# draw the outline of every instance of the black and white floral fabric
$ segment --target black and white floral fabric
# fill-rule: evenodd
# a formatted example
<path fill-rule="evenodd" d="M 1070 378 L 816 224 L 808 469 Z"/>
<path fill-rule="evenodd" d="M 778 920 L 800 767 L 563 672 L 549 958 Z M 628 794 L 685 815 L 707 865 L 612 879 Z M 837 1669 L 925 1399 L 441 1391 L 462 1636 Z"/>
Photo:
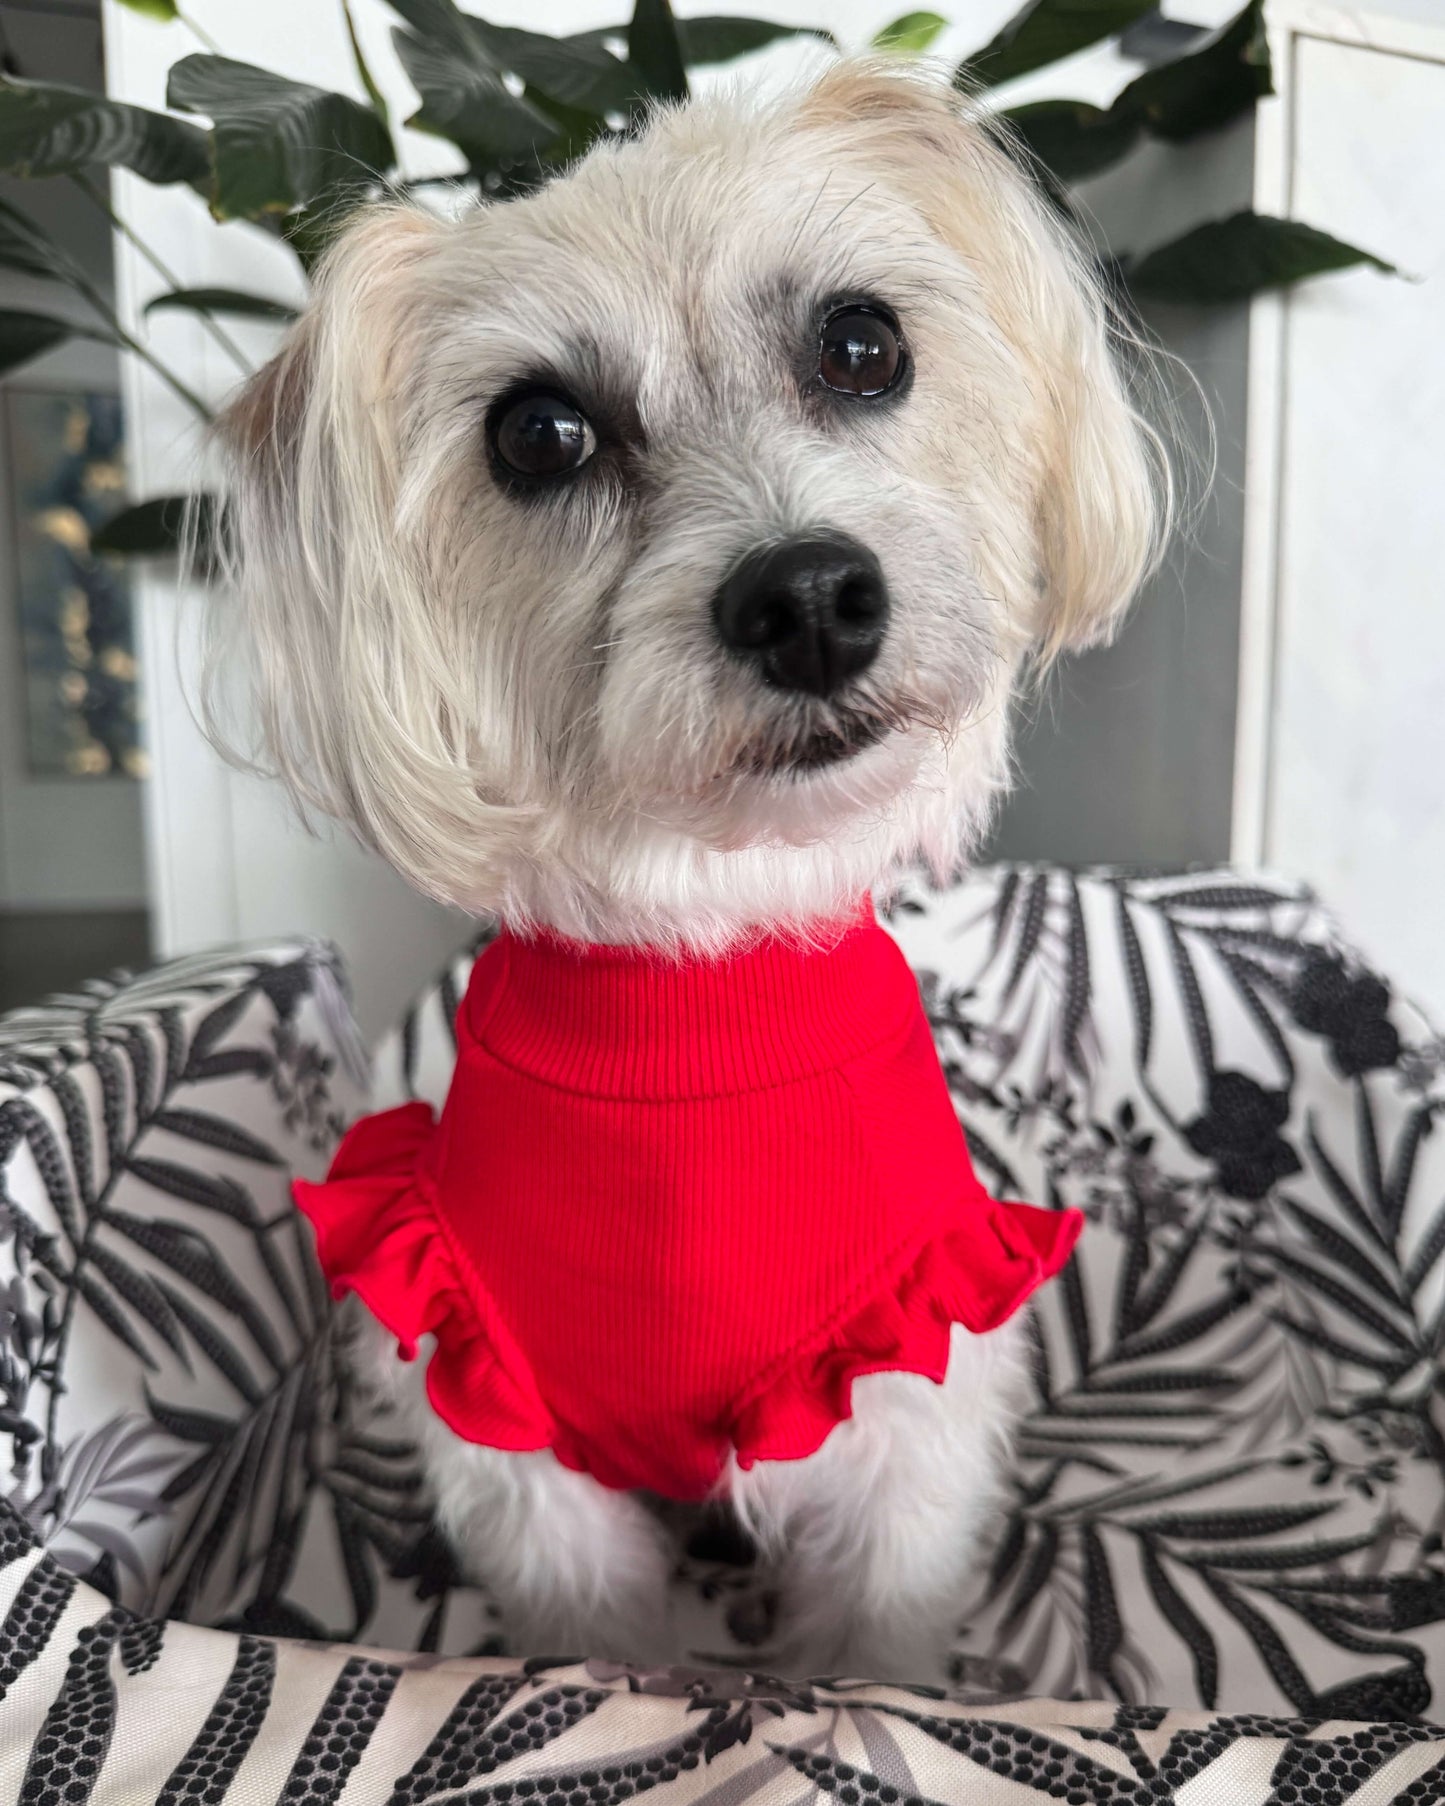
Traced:
<path fill-rule="evenodd" d="M 1036 1313 L 1035 1399 L 1021 1439 L 1013 1507 L 988 1573 L 965 1610 L 959 1664 L 969 1678 L 1045 1693 L 1384 1718 L 1439 1710 L 1445 1671 L 1445 1480 L 1440 1358 L 1445 1326 L 1445 1146 L 1445 1045 L 1391 985 L 1359 961 L 1313 898 L 1291 886 L 1220 874 L 1159 878 L 1000 869 L 943 897 L 904 897 L 893 924 L 921 978 L 943 1061 L 982 1174 L 1002 1192 L 1083 1208 L 1090 1220 L 1078 1255 Z"/>
<path fill-rule="evenodd" d="M 113 1597 L 186 1616 L 215 1618 L 280 1597 L 296 1560 L 298 1528 L 314 1514 L 319 1452 L 336 1414 L 331 1308 L 288 1196 L 291 1172 L 323 1169 L 340 1130 L 365 1102 L 366 1069 L 331 949 L 300 942 L 179 961 L 141 978 L 109 980 L 0 1019 L 0 1420 L 9 1441 L 6 1498 L 64 1565 Z"/>
<path fill-rule="evenodd" d="M 1393 986 L 1359 960 L 1312 897 L 1289 884 L 1226 873 L 1155 876 L 994 867 L 941 894 L 911 887 L 890 915 L 919 980 L 980 1174 L 1002 1194 L 1083 1208 L 1091 1227 L 1036 1315 L 1033 1404 L 1022 1434 L 1010 1509 L 972 1595 L 959 1601 L 954 1697 L 931 1699 L 720 1679 L 719 1662 L 767 1669 L 771 1582 L 713 1537 L 680 1552 L 678 1583 L 696 1629 L 697 1676 L 523 1670 L 504 1661 L 505 1626 L 434 1530 L 413 1453 L 346 1369 L 346 1315 L 329 1306 L 287 1192 L 292 1172 L 320 1173 L 346 1120 L 409 1094 L 441 1099 L 451 1072 L 450 1020 L 471 960 L 463 954 L 379 1050 L 369 1090 L 334 953 L 306 941 L 191 959 L 0 1020 L 0 1413 L 14 1570 L 0 1567 L 0 1799 L 74 1800 L 28 1769 L 53 1711 L 110 1713 L 96 1799 L 490 1800 L 505 1763 L 538 1780 L 537 1799 L 610 1799 L 665 1785 L 680 1799 L 865 1797 L 1204 1800 L 1433 1800 L 1445 1797 L 1442 1751 L 1408 1722 L 1445 1715 L 1445 1494 L 1439 1397 L 1445 1291 L 1445 1046 Z M 203 1654 L 203 1720 L 168 1723 L 164 1750 L 128 1747 Z M 358 1753 L 341 1781 L 297 1778 L 324 1721 Z M 364 1643 L 421 1653 L 375 1661 L 273 1638 Z M 605 1698 L 574 1721 L 548 1691 Z M 458 1712 L 464 1727 L 402 1785 Z M 1391 1722 L 1352 1744 L 1339 1719 Z M 978 1714 L 981 1695 L 1043 1697 Z M 517 1717 L 549 1727 L 543 1743 L 521 1743 Z M 146 1626 L 131 1611 L 220 1629 Z M 694 1762 L 663 1755 L 685 1732 Z M 158 1774 L 157 1792 L 115 1778 Z"/>

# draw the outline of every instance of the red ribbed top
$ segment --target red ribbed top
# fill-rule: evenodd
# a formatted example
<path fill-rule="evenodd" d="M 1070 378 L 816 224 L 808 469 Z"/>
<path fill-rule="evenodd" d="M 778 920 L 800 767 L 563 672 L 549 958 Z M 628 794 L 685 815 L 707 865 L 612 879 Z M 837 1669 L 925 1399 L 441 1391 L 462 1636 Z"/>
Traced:
<path fill-rule="evenodd" d="M 423 1104 L 363 1120 L 345 1138 L 326 1185 L 296 1184 L 298 1201 L 317 1226 L 321 1259 L 338 1292 L 355 1289 L 411 1357 L 424 1334 L 436 1335 L 427 1384 L 436 1410 L 462 1437 L 505 1449 L 545 1448 L 606 1484 L 696 1500 L 712 1490 L 732 1452 L 742 1464 L 811 1454 L 849 1411 L 854 1378 L 896 1368 L 943 1379 L 954 1322 L 979 1334 L 998 1325 L 1065 1261 L 1081 1225 L 1078 1215 L 992 1201 L 974 1177 L 910 970 L 869 909 L 809 945 L 771 937 L 720 960 L 672 960 L 648 951 L 502 934 L 480 957 L 458 1019 L 459 1061 L 439 1129 Z"/>
<path fill-rule="evenodd" d="M 469 1030 L 495 1057 L 550 1083 L 623 1101 L 669 1102 L 764 1088 L 838 1067 L 903 1031 L 920 1013 L 916 984 L 892 938 L 877 926 L 870 907 L 866 917 L 824 928 L 816 948 L 771 938 L 721 960 L 673 959 L 633 948 L 584 945 L 549 935 L 525 940 L 505 933 L 484 953 L 462 1008 Z"/>

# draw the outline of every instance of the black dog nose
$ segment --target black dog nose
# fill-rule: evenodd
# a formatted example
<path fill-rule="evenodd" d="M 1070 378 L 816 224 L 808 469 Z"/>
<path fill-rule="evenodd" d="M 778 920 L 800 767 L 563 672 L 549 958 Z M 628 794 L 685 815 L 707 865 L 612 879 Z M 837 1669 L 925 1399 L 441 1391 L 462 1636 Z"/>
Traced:
<path fill-rule="evenodd" d="M 714 596 L 713 612 L 718 634 L 729 649 L 755 665 L 764 679 L 774 687 L 828 697 L 865 670 L 875 660 L 885 635 L 891 605 L 879 560 L 856 540 L 840 533 L 821 533 L 793 539 L 748 555 L 733 570 Z"/>

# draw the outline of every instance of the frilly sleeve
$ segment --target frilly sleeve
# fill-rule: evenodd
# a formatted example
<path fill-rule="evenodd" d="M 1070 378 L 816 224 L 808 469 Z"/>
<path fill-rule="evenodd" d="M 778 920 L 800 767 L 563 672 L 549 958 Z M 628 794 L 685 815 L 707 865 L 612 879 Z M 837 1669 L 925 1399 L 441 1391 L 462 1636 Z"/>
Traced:
<path fill-rule="evenodd" d="M 796 1353 L 740 1408 L 731 1431 L 740 1467 L 750 1468 L 756 1460 L 797 1459 L 815 1452 L 837 1424 L 852 1416 L 852 1382 L 865 1375 L 891 1371 L 916 1373 L 942 1384 L 947 1371 L 954 1323 L 980 1335 L 999 1327 L 1066 1264 L 1083 1227 L 1082 1213 L 986 1199 L 967 1226 L 929 1241 L 901 1273 L 876 1287 L 820 1341 Z"/>
<path fill-rule="evenodd" d="M 427 1392 L 437 1413 L 464 1439 L 518 1452 L 551 1446 L 555 1429 L 526 1361 L 475 1275 L 464 1265 L 438 1212 L 432 1165 L 437 1126 L 429 1105 L 413 1103 L 358 1120 L 342 1140 L 325 1183 L 297 1180 L 293 1187 L 296 1203 L 315 1228 L 318 1260 L 336 1298 L 355 1293 L 381 1325 L 396 1337 L 403 1359 L 415 1360 L 423 1336 L 436 1337 L 427 1372 Z"/>

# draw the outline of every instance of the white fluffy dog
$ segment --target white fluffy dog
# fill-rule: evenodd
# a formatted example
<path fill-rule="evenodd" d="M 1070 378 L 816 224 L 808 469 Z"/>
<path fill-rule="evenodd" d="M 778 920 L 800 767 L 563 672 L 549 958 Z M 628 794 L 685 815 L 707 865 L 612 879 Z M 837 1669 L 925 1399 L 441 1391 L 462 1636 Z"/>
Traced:
<path fill-rule="evenodd" d="M 954 870 L 978 837 L 1007 774 L 1010 694 L 1025 663 L 1105 638 L 1157 554 L 1168 489 L 1157 443 L 1132 406 L 1107 305 L 1062 226 L 970 106 L 931 75 L 845 62 L 783 102 L 709 100 L 661 113 L 630 141 L 603 145 L 538 193 L 444 221 L 402 204 L 371 209 L 335 245 L 290 343 L 229 411 L 231 572 L 260 700 L 261 757 L 302 803 L 336 816 L 432 897 L 582 939 L 720 951 L 762 925 L 808 928 L 920 856 Z M 859 1381 L 854 1412 L 812 1458 L 728 1472 L 731 1504 L 785 1568 L 779 1666 L 914 1677 L 935 1674 L 995 1487 L 1017 1376 L 1014 1336 L 956 1331 L 946 1384 L 892 1373 Z M 463 1442 L 439 1423 L 410 1379 L 398 1380 L 449 1530 L 526 1645 L 645 1659 L 678 1658 L 665 1607 L 673 1554 L 655 1511 L 539 1454 L 507 1454 Z M 839 596 L 834 637 L 797 648 L 777 620 L 734 617 L 723 591 L 742 563 L 781 547 Z"/>

